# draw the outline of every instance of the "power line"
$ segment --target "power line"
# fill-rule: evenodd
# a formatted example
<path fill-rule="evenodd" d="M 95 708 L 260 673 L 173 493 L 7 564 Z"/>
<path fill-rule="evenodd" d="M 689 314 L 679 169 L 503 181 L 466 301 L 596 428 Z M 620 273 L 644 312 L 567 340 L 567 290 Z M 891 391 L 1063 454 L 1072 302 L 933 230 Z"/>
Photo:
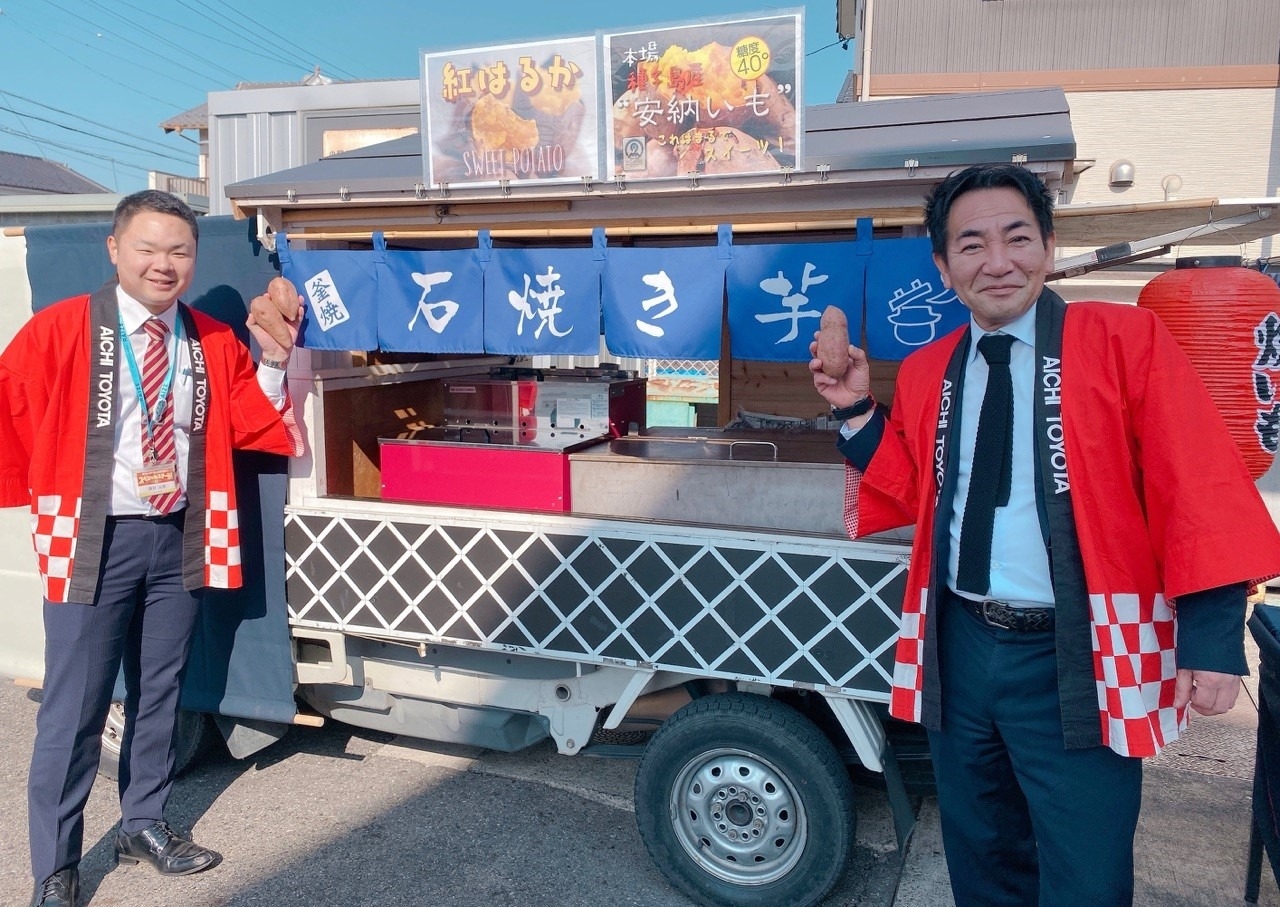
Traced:
<path fill-rule="evenodd" d="M 13 19 L 10 13 L 0 10 L 0 21 L 6 20 L 61 56 L 65 57 L 92 73 L 95 77 L 112 83 L 142 97 L 168 107 L 175 107 L 180 106 L 173 102 L 157 98 L 111 77 L 107 76 L 85 63 L 81 59 L 44 39 Z"/>
<path fill-rule="evenodd" d="M 179 4 L 199 16 L 211 22 L 234 35 L 235 33 L 232 29 L 232 24 L 213 16 L 208 12 L 201 11 L 184 0 L 176 0 Z M 240 26 L 236 26 L 241 32 L 245 32 L 250 42 L 268 51 L 272 49 L 255 34 Z M 305 70 L 310 68 L 310 64 L 296 61 L 285 65 L 299 66 Z"/>
<path fill-rule="evenodd" d="M 73 152 L 82 157 L 109 162 L 113 164 L 142 172 L 149 172 L 150 168 L 141 165 L 133 164 L 105 155 L 95 153 L 81 147 L 46 139 L 42 141 L 52 147 Z M 30 138 L 26 134 L 12 128 L 0 126 L 0 133 L 10 134 L 23 138 Z"/>
<path fill-rule="evenodd" d="M 183 29 L 186 33 L 203 38 L 211 42 L 227 45 L 255 57 L 293 68 L 302 65 L 297 61 L 278 56 L 274 56 L 264 53 L 262 49 L 228 39 L 239 37 L 230 32 L 228 36 L 218 37 L 188 25 L 184 25 Z M 116 5 L 128 8 L 145 15 L 150 15 L 149 11 L 123 0 L 116 0 Z"/>
<path fill-rule="evenodd" d="M 12 22 L 14 26 L 25 32 L 37 41 L 92 73 L 96 78 L 110 82 L 147 99 L 169 107 L 178 107 L 177 103 L 157 98 L 118 80 L 105 75 L 99 70 L 89 65 L 78 57 L 51 43 L 14 19 L 9 11 L 0 11 L 0 18 Z M 66 41 L 80 45 L 130 63 L 135 62 L 87 44 L 70 37 L 65 37 Z M 170 81 L 177 81 L 166 75 L 155 70 L 148 70 Z M 187 85 L 203 93 L 206 88 Z"/>
<path fill-rule="evenodd" d="M 142 24 L 103 4 L 98 4 L 101 11 L 113 16 L 128 26 L 150 35 L 162 44 L 213 69 L 221 71 L 236 81 L 243 81 L 243 77 L 235 72 L 204 56 L 197 54 L 191 44 L 180 44 Z M 151 48 L 143 45 L 138 45 L 149 52 L 153 52 Z M 154 17 L 144 11 L 144 15 L 150 18 Z"/>
<path fill-rule="evenodd" d="M 51 106 L 4 89 L 0 89 L 0 97 L 14 98 L 37 107 L 56 113 L 62 114 L 124 136 L 146 142 L 165 152 L 174 150 L 163 143 L 155 141 L 144 136 L 133 133 L 93 120 L 63 109 Z M 19 116 L 23 116 L 10 106 L 10 110 Z"/>
<path fill-rule="evenodd" d="M 45 151 L 40 143 L 40 139 L 32 133 L 26 123 L 19 118 L 19 124 L 25 132 L 27 137 L 36 147 L 40 152 L 42 156 L 47 156 Z M 11 104 L 9 109 L 12 110 Z"/>
<path fill-rule="evenodd" d="M 53 125 L 59 128 L 104 142 L 158 157 L 162 157 L 182 163 L 190 163 L 190 160 L 168 152 L 159 152 L 90 132 L 49 119 L 31 114 L 20 113 L 10 106 L 6 108 L 16 116 L 23 119 L 31 119 Z"/>
<path fill-rule="evenodd" d="M 345 75 L 349 78 L 355 79 L 357 76 L 313 54 L 311 50 L 305 48 L 283 35 L 275 31 L 268 26 L 259 22 L 249 15 L 231 5 L 227 0 L 218 0 L 223 6 L 240 16 L 256 27 L 281 40 L 290 44 L 303 54 L 312 56 L 317 64 L 321 64 L 337 75 Z"/>
<path fill-rule="evenodd" d="M 190 69 L 189 64 L 168 57 L 161 53 L 154 47 L 142 44 L 131 38 L 69 10 L 52 0 L 44 0 L 51 6 L 75 18 L 80 19 L 93 28 L 118 39 L 126 45 L 142 51 L 144 56 L 168 63 L 181 70 Z M 224 72 L 234 80 L 240 79 L 235 73 L 196 55 L 191 53 L 192 59 Z M 121 57 L 139 67 L 171 79 L 171 76 L 145 66 L 136 60 Z M 125 22 L 143 31 L 151 31 L 143 26 L 132 23 Z M 198 86 L 190 86 L 199 90 L 207 90 Z M 172 43 L 156 35 L 163 42 Z M 183 53 L 188 53 L 187 49 L 179 48 Z"/>
<path fill-rule="evenodd" d="M 804 56 L 809 57 L 838 45 L 842 45 L 843 49 L 847 50 L 850 39 L 848 38 L 841 38 L 833 42 L 817 49 L 807 52 Z"/>

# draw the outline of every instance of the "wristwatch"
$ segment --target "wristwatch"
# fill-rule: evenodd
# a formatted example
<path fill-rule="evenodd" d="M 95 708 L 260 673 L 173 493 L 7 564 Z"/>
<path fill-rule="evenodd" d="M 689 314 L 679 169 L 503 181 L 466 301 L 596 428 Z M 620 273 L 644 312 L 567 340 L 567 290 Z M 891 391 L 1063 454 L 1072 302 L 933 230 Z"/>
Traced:
<path fill-rule="evenodd" d="M 868 394 L 861 399 L 845 407 L 831 407 L 831 418 L 843 422 L 863 415 L 871 410 L 876 405 L 872 394 Z"/>
<path fill-rule="evenodd" d="M 289 356 L 282 359 L 272 359 L 264 356 L 259 360 L 259 364 L 281 370 L 286 370 L 289 363 Z"/>

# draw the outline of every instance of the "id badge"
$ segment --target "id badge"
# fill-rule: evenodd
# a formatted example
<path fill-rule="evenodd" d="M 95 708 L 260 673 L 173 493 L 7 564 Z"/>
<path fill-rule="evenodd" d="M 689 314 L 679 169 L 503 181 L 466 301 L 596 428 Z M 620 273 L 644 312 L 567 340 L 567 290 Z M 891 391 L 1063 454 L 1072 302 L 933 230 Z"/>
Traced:
<path fill-rule="evenodd" d="M 176 461 L 167 461 L 155 463 L 134 471 L 135 488 L 139 498 L 146 499 L 154 496 L 170 494 L 179 490 L 179 481 Z"/>

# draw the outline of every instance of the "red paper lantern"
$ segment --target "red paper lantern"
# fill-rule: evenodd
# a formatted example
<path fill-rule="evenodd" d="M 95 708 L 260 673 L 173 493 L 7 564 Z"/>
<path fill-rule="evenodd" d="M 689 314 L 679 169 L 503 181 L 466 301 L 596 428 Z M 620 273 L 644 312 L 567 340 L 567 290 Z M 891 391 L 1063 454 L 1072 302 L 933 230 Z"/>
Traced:
<path fill-rule="evenodd" d="M 1221 412 L 1254 480 L 1268 471 L 1280 441 L 1280 287 L 1263 273 L 1242 267 L 1239 257 L 1179 258 L 1174 269 L 1151 280 L 1139 294 L 1138 304 L 1155 312 L 1188 355 Z"/>

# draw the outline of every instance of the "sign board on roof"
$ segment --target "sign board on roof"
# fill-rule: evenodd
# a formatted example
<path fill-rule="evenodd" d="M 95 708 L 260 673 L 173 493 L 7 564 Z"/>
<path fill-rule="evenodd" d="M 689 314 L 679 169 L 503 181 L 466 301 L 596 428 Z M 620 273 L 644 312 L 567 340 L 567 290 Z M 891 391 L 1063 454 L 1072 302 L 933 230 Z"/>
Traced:
<path fill-rule="evenodd" d="M 784 14 L 606 34 L 602 35 L 605 75 L 607 176 L 610 180 L 753 173 L 802 166 L 802 10 Z"/>
<path fill-rule="evenodd" d="M 444 184 L 495 185 L 504 182 L 579 181 L 582 177 L 599 178 L 599 151 L 597 39 L 591 36 L 422 54 L 424 164 L 426 185 Z"/>
<path fill-rule="evenodd" d="M 421 54 L 424 183 L 487 186 L 526 182 L 561 182 L 715 176 L 802 168 L 803 110 L 802 92 L 803 10 L 636 30 Z"/>

